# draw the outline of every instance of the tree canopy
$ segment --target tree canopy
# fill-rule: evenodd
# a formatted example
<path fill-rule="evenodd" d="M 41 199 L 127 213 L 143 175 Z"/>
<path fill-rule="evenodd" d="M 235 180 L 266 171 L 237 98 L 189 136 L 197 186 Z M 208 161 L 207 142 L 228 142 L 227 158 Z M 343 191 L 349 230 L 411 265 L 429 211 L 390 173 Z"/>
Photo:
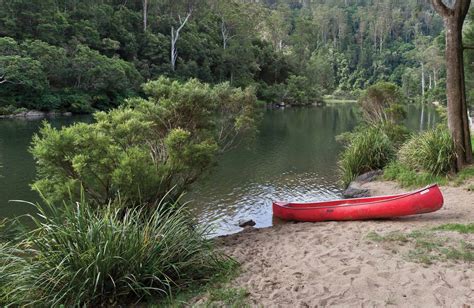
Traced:
<path fill-rule="evenodd" d="M 94 109 L 106 109 L 119 105 L 129 95 L 145 95 L 139 86 L 143 82 L 165 76 L 180 80 L 194 78 L 213 84 L 227 81 L 235 87 L 255 86 L 259 99 L 270 102 L 284 98 L 286 93 L 295 92 L 294 85 L 299 84 L 309 96 L 303 99 L 307 103 L 318 101 L 323 94 L 350 96 L 354 90 L 363 89 L 380 80 L 393 82 L 401 86 L 406 96 L 411 98 L 425 94 L 443 100 L 442 94 L 435 90 L 443 85 L 444 69 L 439 50 L 442 22 L 426 1 L 360 0 L 313 1 L 279 0 L 254 1 L 248 0 L 213 0 L 209 1 L 175 0 L 120 1 L 116 0 L 93 1 L 61 0 L 0 0 L 0 106 L 12 105 L 18 107 L 71 110 L 78 112 L 88 112 Z M 172 46 L 176 63 L 172 67 Z M 181 27 L 177 38 L 175 31 Z"/>

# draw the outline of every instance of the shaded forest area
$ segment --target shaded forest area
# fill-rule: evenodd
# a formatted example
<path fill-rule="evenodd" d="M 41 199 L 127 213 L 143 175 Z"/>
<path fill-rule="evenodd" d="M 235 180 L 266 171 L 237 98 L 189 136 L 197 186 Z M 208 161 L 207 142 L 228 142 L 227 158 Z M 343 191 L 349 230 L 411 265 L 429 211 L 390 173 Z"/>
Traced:
<path fill-rule="evenodd" d="M 143 94 L 140 85 L 146 81 L 163 75 L 180 80 L 195 78 L 207 83 L 229 82 L 236 87 L 255 86 L 259 100 L 270 102 L 286 102 L 292 104 L 308 104 L 321 101 L 323 94 L 346 98 L 358 96 L 358 91 L 380 80 L 391 81 L 401 86 L 405 95 L 414 100 L 422 96 L 430 100 L 445 101 L 444 62 L 442 54 L 444 39 L 442 22 L 427 1 L 355 0 L 318 1 L 298 0 L 210 0 L 206 1 L 176 0 L 0 0 L 0 106 L 9 110 L 22 107 L 31 109 L 52 110 L 67 110 L 79 113 L 84 113 L 116 107 L 126 97 Z M 468 71 L 468 90 L 473 79 Z M 473 32 L 469 25 L 467 33 Z"/>

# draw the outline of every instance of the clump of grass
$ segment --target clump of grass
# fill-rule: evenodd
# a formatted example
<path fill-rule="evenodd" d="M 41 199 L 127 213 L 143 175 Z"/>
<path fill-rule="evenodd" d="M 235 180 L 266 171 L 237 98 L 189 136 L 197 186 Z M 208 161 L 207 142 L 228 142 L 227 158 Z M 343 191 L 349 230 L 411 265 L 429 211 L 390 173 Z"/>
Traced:
<path fill-rule="evenodd" d="M 393 249 L 393 243 L 397 243 L 402 246 L 406 245 L 410 247 L 406 256 L 410 260 L 428 265 L 437 261 L 456 260 L 469 262 L 474 261 L 474 245 L 463 241 L 454 241 L 448 237 L 441 237 L 432 233 L 436 230 L 450 230 L 457 231 L 462 230 L 470 233 L 473 226 L 469 225 L 462 227 L 455 225 L 443 225 L 431 230 L 419 230 L 408 233 L 396 232 L 391 232 L 385 235 L 374 232 L 369 233 L 366 238 L 371 241 L 378 242 L 390 242 L 390 249 Z"/>
<path fill-rule="evenodd" d="M 376 126 L 371 126 L 364 129 L 360 129 L 352 134 L 344 136 L 348 143 L 340 158 L 339 164 L 342 171 L 342 181 L 347 186 L 356 176 L 372 170 L 382 169 L 386 164 L 394 158 L 395 154 L 394 148 L 390 139 L 384 131 L 384 130 Z"/>
<path fill-rule="evenodd" d="M 454 179 L 454 183 L 455 185 L 459 185 L 463 184 L 466 180 L 473 178 L 474 178 L 474 166 L 470 166 L 463 169 L 459 172 L 456 174 L 456 178 Z"/>
<path fill-rule="evenodd" d="M 217 305 L 227 307 L 250 307 L 246 303 L 246 298 L 248 293 L 245 289 L 239 288 L 219 288 L 210 291 L 208 300 L 207 301 L 207 306 L 214 307 Z"/>
<path fill-rule="evenodd" d="M 442 185 L 447 183 L 448 179 L 446 176 L 434 175 L 427 172 L 420 171 L 418 172 L 404 165 L 397 161 L 391 163 L 384 168 L 384 172 L 383 177 L 386 180 L 391 180 L 396 181 L 403 187 L 418 187 L 425 186 L 430 184 L 437 183 Z"/>
<path fill-rule="evenodd" d="M 454 143 L 449 132 L 445 126 L 438 126 L 437 128 L 414 135 L 404 144 L 402 146 L 398 154 L 399 159 L 401 163 L 412 169 L 425 171 L 434 175 L 444 175 L 453 170 L 456 154 L 455 155 Z"/>
<path fill-rule="evenodd" d="M 438 226 L 432 229 L 435 230 L 450 231 L 454 231 L 460 233 L 474 233 L 474 223 L 468 224 L 459 224 L 455 223 L 457 224 L 445 224 Z"/>
<path fill-rule="evenodd" d="M 205 282 L 228 266 L 230 260 L 213 250 L 212 242 L 206 238 L 207 230 L 192 226 L 183 208 L 175 204 L 160 204 L 155 212 L 149 213 L 142 209 L 124 210 L 122 205 L 110 205 L 100 210 L 93 210 L 84 200 L 75 204 L 65 204 L 59 209 L 51 206 L 39 207 L 41 216 L 33 219 L 35 227 L 23 242 L 4 250 L 9 262 L 0 263 L 0 271 L 9 277 L 4 287 L 8 291 L 4 297 L 16 305 L 29 304 L 44 306 L 86 306 L 123 304 L 172 296 L 175 292 L 189 286 L 198 281 Z"/>

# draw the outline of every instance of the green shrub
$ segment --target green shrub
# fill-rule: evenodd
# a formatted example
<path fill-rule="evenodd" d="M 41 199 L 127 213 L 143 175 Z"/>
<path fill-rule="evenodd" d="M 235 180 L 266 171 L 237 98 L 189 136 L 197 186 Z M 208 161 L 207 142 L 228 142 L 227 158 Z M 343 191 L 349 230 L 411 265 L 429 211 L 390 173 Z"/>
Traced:
<path fill-rule="evenodd" d="M 130 207 L 134 204 L 148 204 L 152 205 L 166 195 L 173 197 L 166 193 L 173 188 L 174 195 L 179 195 L 203 173 L 211 166 L 216 155 L 234 145 L 244 137 L 252 136 L 256 125 L 256 97 L 252 88 L 242 89 L 230 87 L 228 83 L 212 86 L 193 80 L 183 83 L 164 78 L 144 84 L 144 91 L 149 96 L 147 100 L 140 98 L 129 99 L 123 107 L 106 112 L 95 113 L 95 122 L 91 124 L 81 123 L 58 130 L 45 123 L 38 135 L 34 136 L 31 151 L 37 163 L 38 180 L 32 186 L 43 193 L 49 201 L 62 201 L 72 192 L 76 198 L 83 187 L 89 201 L 100 206 L 120 196 Z"/>
<path fill-rule="evenodd" d="M 0 280 L 2 300 L 18 305 L 28 304 L 36 306 L 88 306 L 128 304 L 152 298 L 157 299 L 170 296 L 175 292 L 194 283 L 207 281 L 235 262 L 214 251 L 211 241 L 206 239 L 207 233 L 206 229 L 192 225 L 182 207 L 172 204 L 160 204 L 151 215 L 144 210 L 123 210 L 123 205 L 111 205 L 95 210 L 84 201 L 74 204 L 66 204 L 62 207 L 47 206 L 39 208 L 41 218 L 33 218 L 35 229 L 29 233 L 24 241 L 16 246 L 1 245 Z"/>
<path fill-rule="evenodd" d="M 437 127 L 437 128 L 413 135 L 401 148 L 398 154 L 400 162 L 413 169 L 426 171 L 434 175 L 439 175 L 446 174 L 452 170 L 455 160 L 455 155 L 454 144 L 450 134 L 446 127 L 442 126 Z"/>
<path fill-rule="evenodd" d="M 347 185 L 357 176 L 364 173 L 372 170 L 381 169 L 394 158 L 395 154 L 394 148 L 390 139 L 384 131 L 384 130 L 376 126 L 370 126 L 368 127 L 360 128 L 359 130 L 345 137 L 347 141 L 346 147 L 341 156 L 339 163 L 342 170 L 342 179 L 344 184 Z"/>
<path fill-rule="evenodd" d="M 398 123 L 406 117 L 406 112 L 404 105 L 405 99 L 400 89 L 396 84 L 388 82 L 380 82 L 368 87 L 362 94 L 359 99 L 359 104 L 366 122 L 374 124 L 384 123 L 388 122 L 394 124 Z"/>

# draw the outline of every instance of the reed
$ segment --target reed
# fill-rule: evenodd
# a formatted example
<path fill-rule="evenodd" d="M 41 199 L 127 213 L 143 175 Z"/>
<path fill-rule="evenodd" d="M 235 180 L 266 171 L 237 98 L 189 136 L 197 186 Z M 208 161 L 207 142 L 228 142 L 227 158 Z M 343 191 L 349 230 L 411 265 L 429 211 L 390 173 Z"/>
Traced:
<path fill-rule="evenodd" d="M 456 156 L 453 141 L 449 132 L 445 126 L 438 126 L 437 128 L 413 135 L 401 148 L 398 154 L 400 162 L 410 168 L 420 171 L 425 171 L 435 175 L 444 175 L 453 170 Z"/>
<path fill-rule="evenodd" d="M 381 169 L 393 159 L 395 155 L 395 150 L 391 141 L 383 129 L 377 126 L 370 126 L 359 130 L 344 137 L 347 141 L 346 147 L 341 156 L 339 163 L 342 174 L 342 181 L 346 186 L 357 176 L 366 172 L 373 170 Z"/>
<path fill-rule="evenodd" d="M 35 227 L 20 244 L 2 247 L 3 261 L 0 265 L 0 279 L 4 279 L 3 288 L 3 300 L 16 305 L 30 304 L 36 306 L 84 306 L 128 304 L 171 296 L 177 291 L 198 282 L 204 282 L 217 273 L 229 266 L 229 259 L 214 251 L 211 241 L 206 239 L 207 229 L 192 226 L 184 209 L 176 204 L 160 204 L 154 213 L 147 213 L 140 209 L 124 210 L 122 205 L 111 204 L 99 210 L 93 209 L 84 200 L 75 204 L 65 203 L 63 207 L 38 206 L 40 213 L 38 217 L 32 217 Z"/>

